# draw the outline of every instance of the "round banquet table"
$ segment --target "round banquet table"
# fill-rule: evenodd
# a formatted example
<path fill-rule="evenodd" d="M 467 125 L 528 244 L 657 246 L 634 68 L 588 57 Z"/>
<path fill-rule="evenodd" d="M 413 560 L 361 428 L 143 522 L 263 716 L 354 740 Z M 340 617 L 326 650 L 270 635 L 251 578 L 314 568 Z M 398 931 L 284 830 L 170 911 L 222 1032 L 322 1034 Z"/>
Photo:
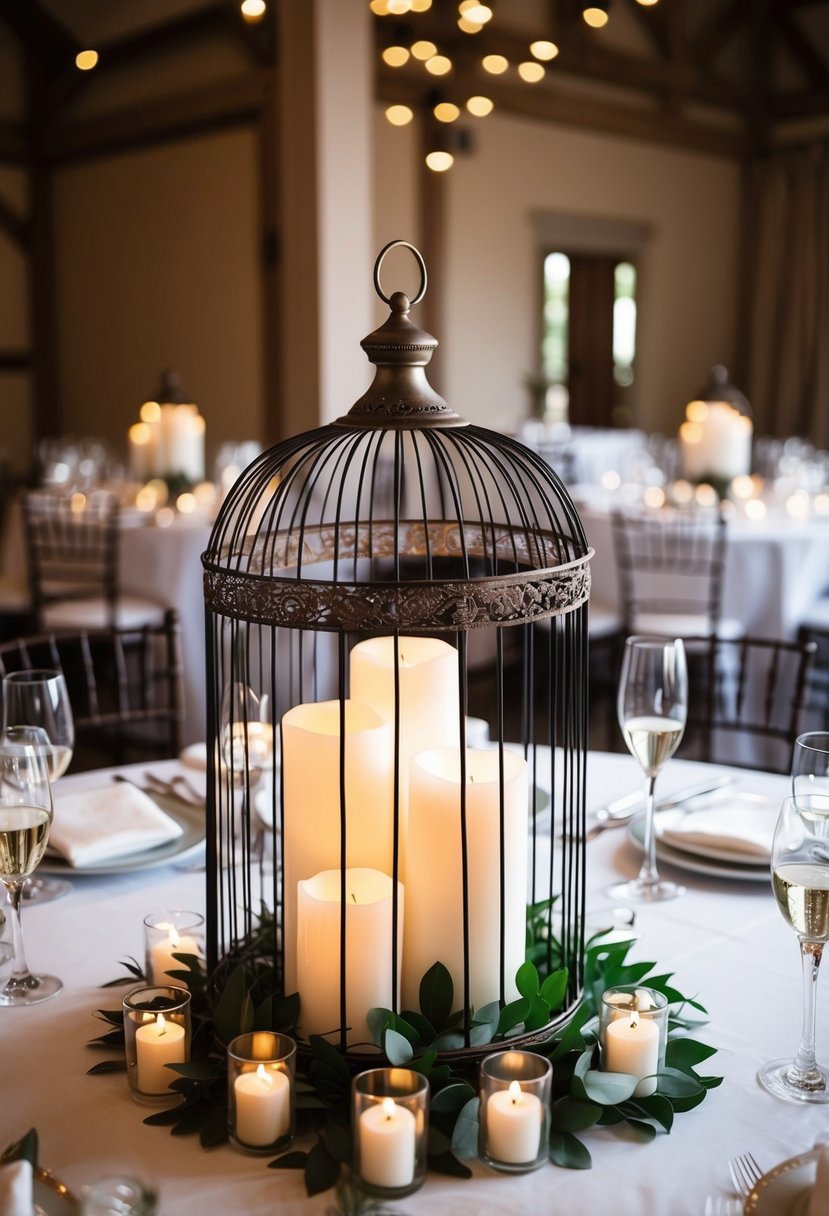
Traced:
<path fill-rule="evenodd" d="M 696 1110 L 678 1116 L 672 1132 L 645 1145 L 626 1129 L 592 1129 L 582 1135 L 594 1158 L 591 1171 L 568 1171 L 549 1164 L 529 1175 L 503 1176 L 473 1162 L 474 1178 L 465 1181 L 429 1174 L 423 1188 L 394 1209 L 409 1214 L 479 1214 L 589 1213 L 593 1216 L 702 1216 L 707 1197 L 728 1193 L 728 1157 L 751 1150 L 765 1169 L 810 1147 L 826 1128 L 826 1107 L 802 1107 L 777 1101 L 760 1089 L 754 1076 L 766 1058 L 794 1053 L 800 1028 L 800 967 L 796 940 L 777 910 L 767 881 L 729 881 L 683 872 L 688 894 L 675 901 L 639 910 L 633 958 L 657 961 L 660 972 L 671 971 L 680 990 L 701 1000 L 711 1017 L 699 1036 L 719 1051 L 702 1069 L 726 1079 Z M 182 860 L 150 869 L 98 877 L 72 875 L 72 892 L 61 900 L 24 909 L 24 932 L 31 966 L 61 975 L 66 987 L 55 999 L 29 1009 L 0 1009 L 0 1065 L 4 1098 L 0 1112 L 0 1148 L 36 1126 L 40 1137 L 40 1161 L 74 1189 L 107 1172 L 128 1171 L 157 1182 L 162 1216 L 203 1216 L 207 1212 L 307 1216 L 327 1210 L 333 1192 L 307 1198 L 300 1172 L 266 1169 L 267 1159 L 243 1154 L 226 1145 L 204 1152 L 194 1137 L 172 1137 L 166 1129 L 142 1124 L 150 1109 L 131 1100 L 123 1073 L 88 1076 L 87 1069 L 103 1057 L 85 1045 L 105 1028 L 93 1015 L 95 1008 L 117 1008 L 126 989 L 99 987 L 123 973 L 118 960 L 143 957 L 142 920 L 151 911 L 170 907 L 204 909 L 204 875 Z M 588 844 L 588 910 L 608 906 L 607 883 L 636 873 L 640 857 L 623 828 L 605 832 Z M 588 761 L 588 809 L 639 787 L 639 770 L 630 756 L 591 754 Z M 712 774 L 714 767 L 674 760 L 661 775 L 658 793 L 664 796 Z M 786 794 L 787 778 L 736 769 L 741 787 L 776 799 Z M 829 976 L 819 992 L 818 1043 L 829 1056 Z M 111 774 L 99 771 L 62 779 L 57 788 L 58 809 L 60 792 L 105 784 Z M 175 761 L 155 767 L 160 776 L 180 771 Z"/>

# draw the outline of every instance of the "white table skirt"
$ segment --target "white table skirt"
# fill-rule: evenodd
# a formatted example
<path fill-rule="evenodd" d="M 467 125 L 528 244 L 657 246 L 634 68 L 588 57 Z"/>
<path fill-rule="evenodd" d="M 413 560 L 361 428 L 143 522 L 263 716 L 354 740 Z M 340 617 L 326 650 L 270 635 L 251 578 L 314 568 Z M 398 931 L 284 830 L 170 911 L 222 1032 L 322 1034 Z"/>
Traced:
<path fill-rule="evenodd" d="M 637 912 L 641 938 L 631 953 L 674 973 L 677 986 L 706 1004 L 712 1018 L 700 1037 L 720 1049 L 703 1070 L 726 1077 L 697 1110 L 678 1116 L 672 1133 L 645 1145 L 617 1128 L 583 1133 L 594 1162 L 592 1171 L 568 1171 L 549 1165 L 527 1176 L 502 1177 L 475 1163 L 472 1181 L 429 1175 L 422 1190 L 400 1203 L 400 1212 L 494 1216 L 562 1212 L 606 1216 L 702 1216 L 707 1195 L 727 1193 L 729 1156 L 750 1149 L 765 1168 L 809 1148 L 827 1128 L 827 1107 L 800 1107 L 773 1099 L 758 1087 L 754 1074 L 766 1059 L 795 1052 L 800 1026 L 800 968 L 796 938 L 782 920 L 766 883 L 728 882 L 686 873 L 686 897 Z M 0 1148 L 34 1126 L 39 1131 L 41 1160 L 73 1188 L 110 1171 L 132 1171 L 159 1184 L 162 1216 L 203 1216 L 207 1213 L 321 1214 L 332 1201 L 331 1192 L 308 1200 L 300 1172 L 267 1170 L 265 1158 L 247 1156 L 226 1145 L 204 1153 L 194 1137 L 180 1138 L 141 1122 L 149 1110 L 131 1100 L 123 1073 L 89 1077 L 86 1070 L 103 1057 L 84 1045 L 105 1029 L 92 1015 L 96 1008 L 116 1008 L 125 990 L 98 987 L 121 973 L 119 959 L 143 956 L 142 918 L 161 907 L 204 908 L 204 875 L 171 865 L 115 877 L 73 878 L 71 894 L 58 901 L 24 909 L 24 930 L 30 965 L 61 975 L 67 987 L 55 999 L 30 1009 L 0 1009 L 0 1071 L 3 1099 L 0 1109 Z M 606 832 L 588 845 L 588 908 L 607 907 L 607 883 L 636 873 L 640 856 L 621 829 Z M 588 763 L 588 808 L 639 786 L 639 771 L 630 757 L 593 754 Z M 673 760 L 659 780 L 662 794 L 698 781 L 706 766 Z M 738 771 L 742 788 L 784 797 L 788 779 Z M 819 992 L 818 1044 L 829 1056 L 829 976 Z M 60 787 L 77 789 L 107 780 L 106 773 L 65 778 Z M 174 762 L 158 768 L 159 773 L 176 771 Z"/>

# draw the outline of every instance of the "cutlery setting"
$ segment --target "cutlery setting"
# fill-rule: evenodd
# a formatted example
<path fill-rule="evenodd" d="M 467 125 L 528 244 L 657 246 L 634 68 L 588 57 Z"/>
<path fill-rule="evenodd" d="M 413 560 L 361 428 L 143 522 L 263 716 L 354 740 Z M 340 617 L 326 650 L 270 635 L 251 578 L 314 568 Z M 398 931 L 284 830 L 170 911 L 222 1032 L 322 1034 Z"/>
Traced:
<path fill-rule="evenodd" d="M 611 802 L 599 808 L 594 814 L 594 821 L 588 829 L 585 837 L 588 842 L 607 830 L 627 825 L 644 810 L 644 802 L 640 790 Z M 685 788 L 657 802 L 655 809 L 657 813 L 696 805 L 697 801 L 722 790 L 734 784 L 737 778 L 727 774 L 716 779 Z"/>

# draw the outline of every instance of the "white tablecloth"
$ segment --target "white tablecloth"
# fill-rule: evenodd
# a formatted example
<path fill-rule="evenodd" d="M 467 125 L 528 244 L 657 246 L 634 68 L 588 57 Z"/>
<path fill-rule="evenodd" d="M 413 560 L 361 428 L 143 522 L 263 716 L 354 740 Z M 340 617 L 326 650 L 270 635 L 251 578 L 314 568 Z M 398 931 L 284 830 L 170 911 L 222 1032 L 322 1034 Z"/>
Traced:
<path fill-rule="evenodd" d="M 728 882 L 685 873 L 686 897 L 637 912 L 641 936 L 632 957 L 657 961 L 661 970 L 673 971 L 678 988 L 706 1004 L 712 1020 L 699 1036 L 719 1049 L 702 1071 L 724 1075 L 725 1081 L 694 1111 L 678 1116 L 672 1132 L 644 1145 L 623 1129 L 584 1132 L 594 1163 L 592 1171 L 568 1171 L 549 1165 L 528 1176 L 502 1177 L 475 1163 L 472 1181 L 429 1176 L 422 1190 L 399 1204 L 409 1216 L 458 1213 L 488 1216 L 575 1213 L 596 1216 L 702 1216 L 706 1197 L 729 1190 L 727 1160 L 733 1154 L 751 1150 L 765 1169 L 809 1147 L 827 1128 L 827 1107 L 801 1107 L 772 1099 L 755 1082 L 756 1069 L 767 1059 L 795 1052 L 800 1026 L 800 968 L 796 938 L 782 920 L 766 883 Z M 96 1008 L 116 1008 L 125 989 L 102 989 L 98 986 L 120 974 L 119 959 L 143 956 L 142 918 L 164 907 L 203 908 L 204 875 L 170 865 L 113 878 L 74 878 L 72 893 L 57 902 L 24 909 L 24 928 L 30 965 L 60 974 L 67 987 L 55 999 L 30 1009 L 0 1009 L 0 1148 L 33 1126 L 39 1130 L 41 1161 L 75 1189 L 94 1177 L 115 1170 L 131 1171 L 158 1182 L 163 1216 L 203 1216 L 207 1213 L 321 1214 L 331 1202 L 331 1193 L 307 1199 L 299 1172 L 267 1170 L 266 1159 L 242 1155 L 227 1145 L 204 1153 L 194 1138 L 173 1138 L 166 1129 L 143 1126 L 148 1109 L 131 1100 L 123 1073 L 89 1077 L 86 1070 L 103 1057 L 84 1046 L 105 1027 L 91 1015 Z M 640 859 L 623 829 L 606 832 L 588 845 L 588 908 L 607 907 L 607 883 L 636 873 Z M 631 757 L 596 755 L 588 760 L 588 807 L 638 787 L 639 773 Z M 659 780 L 662 794 L 698 781 L 705 766 L 673 760 Z M 784 797 L 788 779 L 739 771 L 742 787 Z M 829 978 L 819 992 L 818 1043 L 829 1056 Z M 101 782 L 98 772 L 64 779 L 65 787 Z"/>

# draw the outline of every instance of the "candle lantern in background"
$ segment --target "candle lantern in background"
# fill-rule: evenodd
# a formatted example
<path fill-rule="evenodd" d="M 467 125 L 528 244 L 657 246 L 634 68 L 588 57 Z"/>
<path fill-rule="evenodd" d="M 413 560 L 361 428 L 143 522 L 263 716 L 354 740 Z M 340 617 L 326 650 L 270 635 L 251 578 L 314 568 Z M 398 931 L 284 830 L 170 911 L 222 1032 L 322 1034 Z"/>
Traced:
<path fill-rule="evenodd" d="M 208 743 L 207 964 L 230 963 L 258 926 L 263 905 L 273 913 L 272 964 L 284 994 L 299 993 L 298 1031 L 310 1026 L 352 1055 L 377 1049 L 365 1043 L 374 1021 L 360 1002 L 399 1013 L 420 1001 L 420 980 L 439 963 L 452 980 L 451 1011 L 462 1011 L 450 1038 L 452 1051 L 476 1060 L 486 1051 L 472 1011 L 515 997 L 515 971 L 525 957 L 526 905 L 544 905 L 534 955 L 541 969 L 568 968 L 565 1002 L 542 1027 L 536 1016 L 516 1039 L 529 1042 L 561 1024 L 582 994 L 585 769 L 587 742 L 587 612 L 590 554 L 576 510 L 557 474 L 520 442 L 464 421 L 430 387 L 424 369 L 437 342 L 413 324 L 405 294 L 383 295 L 379 272 L 388 249 L 401 244 L 416 257 L 425 293 L 426 267 L 413 247 L 393 241 L 375 263 L 375 288 L 391 309 L 387 321 L 361 343 L 376 370 L 373 385 L 343 418 L 261 453 L 238 478 L 224 500 L 203 559 L 207 625 Z M 228 713 L 247 714 L 225 690 L 239 683 L 251 690 L 257 721 L 273 728 L 274 777 L 265 790 L 254 786 L 259 761 L 243 753 L 250 722 L 226 722 Z M 224 759 L 220 741 L 230 733 L 242 740 L 242 753 Z M 487 721 L 491 740 L 482 746 L 474 717 Z M 263 830 L 274 866 L 261 865 Z M 543 780 L 550 802 L 536 793 Z"/>
<path fill-rule="evenodd" d="M 129 463 L 130 471 L 135 480 L 147 482 L 152 479 L 160 479 L 167 483 L 171 493 L 186 489 L 205 479 L 205 422 L 196 405 L 186 399 L 177 373 L 168 368 L 162 375 L 159 389 L 154 399 L 144 402 L 139 412 L 139 421 L 128 429 Z"/>
<path fill-rule="evenodd" d="M 717 365 L 711 369 L 708 381 L 696 398 L 686 406 L 685 419 L 679 430 L 679 442 L 683 475 L 688 481 L 711 484 L 724 496 L 731 481 L 736 477 L 749 475 L 751 468 L 753 425 L 750 406 L 744 395 L 729 382 L 727 368 Z"/>

